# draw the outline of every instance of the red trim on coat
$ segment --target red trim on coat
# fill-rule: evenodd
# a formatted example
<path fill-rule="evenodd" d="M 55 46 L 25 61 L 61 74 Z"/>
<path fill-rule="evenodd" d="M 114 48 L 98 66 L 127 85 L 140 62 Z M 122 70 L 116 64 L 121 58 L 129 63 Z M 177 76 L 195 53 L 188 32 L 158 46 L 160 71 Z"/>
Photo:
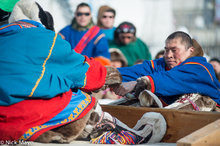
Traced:
<path fill-rule="evenodd" d="M 84 35 L 80 40 L 74 49 L 76 52 L 81 54 L 81 53 L 90 41 L 97 35 L 100 30 L 101 29 L 97 26 L 94 26 L 90 28 Z"/>
<path fill-rule="evenodd" d="M 69 91 L 59 95 L 50 99 L 31 99 L 25 100 L 15 104 L 8 106 L 0 106 L 0 139 L 3 140 L 16 140 L 20 138 L 27 130 L 33 127 L 43 124 L 51 119 L 56 115 L 62 111 L 69 103 L 71 99 L 72 95 L 72 91 L 70 89 Z"/>
<path fill-rule="evenodd" d="M 107 72 L 106 68 L 93 58 L 88 58 L 86 55 L 85 57 L 85 63 L 88 63 L 89 64 L 89 68 L 87 72 L 86 71 L 86 76 L 85 83 L 84 87 L 81 88 L 82 91 L 88 92 L 96 90 L 100 88 L 105 84 L 105 80 Z"/>
<path fill-rule="evenodd" d="M 27 140 L 32 141 L 33 141 L 37 138 L 42 134 L 47 131 L 61 126 L 75 121 L 85 116 L 93 107 L 94 105 L 95 107 L 96 99 L 94 97 L 90 97 L 92 98 L 91 101 L 92 99 L 91 103 L 84 109 L 84 111 L 80 114 L 81 115 L 72 121 L 57 125 L 46 128 L 41 130 L 35 134 L 29 139 Z"/>
<path fill-rule="evenodd" d="M 151 87 L 151 92 L 154 93 L 155 91 L 155 87 L 153 79 L 151 76 L 147 76 L 150 81 Z"/>

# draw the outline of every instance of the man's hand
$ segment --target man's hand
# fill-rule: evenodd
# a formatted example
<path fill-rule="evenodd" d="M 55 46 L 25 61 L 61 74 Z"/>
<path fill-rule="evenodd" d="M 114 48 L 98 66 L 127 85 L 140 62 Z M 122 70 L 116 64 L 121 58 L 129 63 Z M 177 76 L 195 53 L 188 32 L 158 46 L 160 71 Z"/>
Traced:
<path fill-rule="evenodd" d="M 141 92 L 146 89 L 148 90 L 152 89 L 151 88 L 150 80 L 145 76 L 142 77 L 137 79 L 137 83 L 134 90 L 135 90 L 135 97 L 138 97 L 140 93 Z"/>
<path fill-rule="evenodd" d="M 129 93 L 134 90 L 135 87 L 137 83 L 136 81 L 132 81 L 128 82 L 124 82 L 121 84 L 117 86 L 111 87 L 116 94 L 122 96 L 123 96 L 128 93 Z"/>

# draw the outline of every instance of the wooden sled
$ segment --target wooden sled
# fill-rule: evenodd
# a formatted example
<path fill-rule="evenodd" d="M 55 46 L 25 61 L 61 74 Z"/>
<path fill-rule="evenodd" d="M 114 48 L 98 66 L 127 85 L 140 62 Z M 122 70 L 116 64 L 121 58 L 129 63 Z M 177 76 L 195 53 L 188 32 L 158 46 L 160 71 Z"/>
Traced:
<path fill-rule="evenodd" d="M 103 111 L 109 112 L 113 116 L 114 116 L 132 128 L 136 123 L 140 119 L 144 113 L 149 112 L 158 112 L 163 115 L 167 122 L 167 131 L 164 137 L 161 142 L 166 143 L 175 143 L 179 146 L 209 145 L 214 146 L 220 145 L 220 113 L 214 112 L 199 112 L 182 110 L 164 109 L 157 108 L 135 107 L 131 106 L 113 105 L 102 105 Z"/>

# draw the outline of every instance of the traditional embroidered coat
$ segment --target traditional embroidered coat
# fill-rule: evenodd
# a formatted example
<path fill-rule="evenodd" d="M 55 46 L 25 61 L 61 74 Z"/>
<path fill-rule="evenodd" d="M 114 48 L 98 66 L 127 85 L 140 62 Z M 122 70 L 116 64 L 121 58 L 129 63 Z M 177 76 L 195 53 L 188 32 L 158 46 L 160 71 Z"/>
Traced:
<path fill-rule="evenodd" d="M 60 31 L 60 32 L 71 45 L 71 49 L 75 49 L 78 43 L 82 40 L 84 42 L 81 44 L 86 44 L 85 47 L 82 52 L 79 52 L 83 55 L 85 55 L 89 57 L 98 57 L 100 56 L 110 59 L 110 54 L 108 50 L 109 48 L 107 39 L 103 36 L 105 36 L 98 26 L 91 27 L 96 29 L 92 30 L 90 34 L 85 37 L 86 33 L 92 28 L 85 30 L 77 30 L 71 27 L 71 25 L 68 25 Z M 93 33 L 96 32 L 97 30 L 97 33 Z"/>
<path fill-rule="evenodd" d="M 208 63 L 204 57 L 191 57 L 183 62 L 179 65 L 175 67 L 170 70 L 166 70 L 166 66 L 165 61 L 163 58 L 158 59 L 149 61 L 144 61 L 143 64 L 137 65 L 130 67 L 120 68 L 118 69 L 122 75 L 123 81 L 126 82 L 134 80 L 142 76 L 147 76 L 150 80 L 152 86 L 151 91 L 158 96 L 168 104 L 170 104 L 176 100 L 179 95 L 190 93 L 199 93 L 203 95 L 209 96 L 216 102 L 220 105 L 220 84 L 216 78 L 212 65 Z"/>
<path fill-rule="evenodd" d="M 0 27 L 0 83 L 0 140 L 34 140 L 41 134 L 46 131 L 59 126 L 83 117 L 95 105 L 95 99 L 81 90 L 92 91 L 102 87 L 105 81 L 106 69 L 98 62 L 81 55 L 72 50 L 68 42 L 67 42 L 54 32 L 46 29 L 38 22 L 27 20 L 23 20 L 18 22 L 6 25 Z"/>

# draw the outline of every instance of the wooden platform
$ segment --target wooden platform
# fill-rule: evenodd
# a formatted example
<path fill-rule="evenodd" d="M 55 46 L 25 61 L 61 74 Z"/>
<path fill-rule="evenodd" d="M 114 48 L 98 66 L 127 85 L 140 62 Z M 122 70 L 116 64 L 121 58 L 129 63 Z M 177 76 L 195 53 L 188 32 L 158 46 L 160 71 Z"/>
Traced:
<path fill-rule="evenodd" d="M 162 142 L 169 143 L 175 143 L 180 146 L 187 145 L 193 145 L 193 136 L 198 136 L 194 139 L 198 139 L 198 137 L 203 137 L 197 141 L 197 143 L 204 144 L 216 144 L 220 145 L 220 141 L 219 142 L 216 137 L 219 137 L 219 140 L 220 140 L 219 132 L 220 132 L 220 120 L 220 113 L 212 112 L 199 112 L 179 110 L 153 108 L 137 107 L 125 106 L 118 106 L 102 105 L 103 111 L 109 112 L 109 113 L 128 125 L 131 129 L 142 116 L 144 113 L 149 112 L 158 112 L 162 114 L 166 120 L 167 122 L 167 131 L 163 139 L 162 138 Z M 211 123 L 214 122 L 216 123 L 211 124 L 212 129 L 208 130 L 205 126 Z M 197 130 L 201 130 L 203 127 L 205 132 L 197 132 Z M 193 133 L 193 132 L 197 133 L 193 135 L 189 135 Z M 186 138 L 188 139 L 181 139 L 183 138 L 187 137 Z"/>

